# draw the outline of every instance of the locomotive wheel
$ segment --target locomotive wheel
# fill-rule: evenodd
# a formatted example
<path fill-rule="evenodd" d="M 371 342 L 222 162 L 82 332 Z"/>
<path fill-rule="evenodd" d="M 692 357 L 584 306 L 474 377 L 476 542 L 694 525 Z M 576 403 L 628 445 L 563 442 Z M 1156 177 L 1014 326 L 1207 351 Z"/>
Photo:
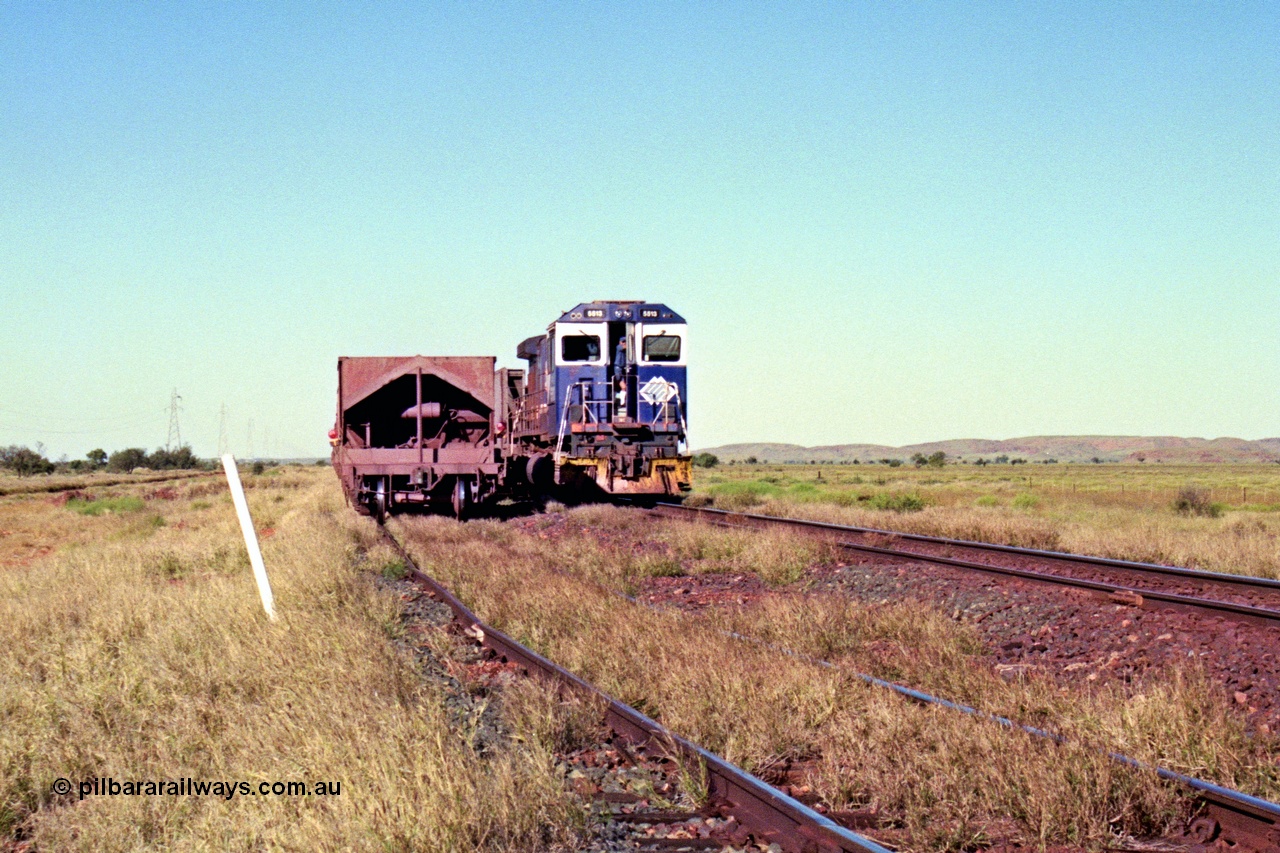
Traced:
<path fill-rule="evenodd" d="M 469 491 L 467 482 L 462 478 L 456 479 L 452 495 L 452 506 L 456 520 L 462 520 L 468 507 L 469 501 Z"/>

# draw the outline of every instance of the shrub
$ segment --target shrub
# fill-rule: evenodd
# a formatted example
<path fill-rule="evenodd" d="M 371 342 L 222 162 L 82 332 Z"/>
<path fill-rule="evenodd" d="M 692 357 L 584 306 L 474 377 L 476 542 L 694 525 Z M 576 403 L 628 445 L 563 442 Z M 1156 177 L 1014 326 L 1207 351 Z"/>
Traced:
<path fill-rule="evenodd" d="M 926 466 L 938 468 L 943 467 L 946 463 L 946 453 L 942 451 L 937 451 L 927 456 L 917 451 L 910 459 L 917 468 L 921 468 Z"/>
<path fill-rule="evenodd" d="M 1039 504 L 1039 498 L 1033 494 L 1027 493 L 1019 493 L 1014 499 L 1012 503 L 1015 508 L 1020 509 L 1035 509 Z"/>
<path fill-rule="evenodd" d="M 695 454 L 692 459 L 692 464 L 697 467 L 710 468 L 716 467 L 719 463 L 718 457 L 713 454 L 704 452 Z"/>
<path fill-rule="evenodd" d="M 179 469 L 186 470 L 200 467 L 200 462 L 188 444 L 172 449 L 157 448 L 147 459 L 146 466 L 155 470 L 162 470 Z"/>
<path fill-rule="evenodd" d="M 999 499 L 994 495 L 983 495 L 976 500 L 976 505 L 982 507 L 994 507 L 999 505 Z"/>
<path fill-rule="evenodd" d="M 110 454 L 107 467 L 112 472 L 126 473 L 141 467 L 148 467 L 148 457 L 146 451 L 141 448 L 128 448 L 116 451 Z"/>
<path fill-rule="evenodd" d="M 1179 492 L 1172 505 L 1173 510 L 1181 515 L 1192 515 L 1217 518 L 1221 515 L 1223 508 L 1221 504 L 1212 502 L 1210 493 L 1206 490 L 1191 486 L 1185 486 Z"/>
<path fill-rule="evenodd" d="M 869 498 L 867 505 L 875 509 L 899 512 L 915 512 L 924 509 L 925 503 L 919 495 L 912 493 L 901 494 L 883 493 L 877 493 Z"/>
<path fill-rule="evenodd" d="M 24 446 L 11 445 L 0 449 L 0 466 L 14 472 L 19 476 L 28 476 L 36 474 L 47 474 L 53 472 L 55 466 L 41 453 L 30 449 Z"/>

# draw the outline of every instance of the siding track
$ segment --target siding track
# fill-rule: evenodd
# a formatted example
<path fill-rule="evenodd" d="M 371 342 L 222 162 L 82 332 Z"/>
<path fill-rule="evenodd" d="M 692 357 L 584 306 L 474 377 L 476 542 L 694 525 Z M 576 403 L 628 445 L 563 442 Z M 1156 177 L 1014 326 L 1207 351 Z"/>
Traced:
<path fill-rule="evenodd" d="M 380 534 L 405 562 L 411 577 L 428 589 L 433 597 L 449 606 L 459 627 L 474 636 L 479 632 L 483 645 L 499 658 L 576 694 L 601 696 L 606 705 L 606 724 L 623 739 L 651 750 L 664 751 L 674 759 L 705 768 L 710 801 L 722 815 L 732 815 L 747 835 L 796 853 L 890 853 L 885 847 L 854 833 L 766 783 L 670 731 L 644 714 L 615 700 L 572 673 L 483 622 L 452 593 L 419 569 L 409 553 L 384 526 L 379 525 Z"/>

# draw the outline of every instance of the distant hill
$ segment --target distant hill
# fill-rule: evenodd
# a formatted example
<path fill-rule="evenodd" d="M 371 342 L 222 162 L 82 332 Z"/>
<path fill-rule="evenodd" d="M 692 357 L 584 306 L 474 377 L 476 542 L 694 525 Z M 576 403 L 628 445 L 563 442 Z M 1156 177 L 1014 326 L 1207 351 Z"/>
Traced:
<path fill-rule="evenodd" d="M 991 460 L 1000 455 L 1036 462 L 1055 459 L 1061 462 L 1090 462 L 1094 459 L 1107 462 L 1219 463 L 1280 462 L 1280 437 L 1250 441 L 1226 437 L 1212 439 L 1169 437 L 1117 436 L 1036 436 L 1004 440 L 958 439 L 895 447 L 869 444 L 849 444 L 810 447 L 777 443 L 746 443 L 703 448 L 697 452 L 711 452 L 723 461 L 742 461 L 752 456 L 763 462 L 851 462 L 856 459 L 864 463 L 885 458 L 908 459 L 917 453 L 928 455 L 941 450 L 950 459 L 974 461 L 980 458 Z"/>

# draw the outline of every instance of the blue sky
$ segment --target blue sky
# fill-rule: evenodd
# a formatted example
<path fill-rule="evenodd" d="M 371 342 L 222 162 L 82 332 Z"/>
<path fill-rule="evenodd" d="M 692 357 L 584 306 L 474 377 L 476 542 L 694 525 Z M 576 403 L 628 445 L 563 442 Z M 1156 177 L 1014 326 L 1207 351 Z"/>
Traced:
<path fill-rule="evenodd" d="M 182 394 L 181 434 L 203 455 L 215 453 L 224 404 L 231 450 L 270 455 L 322 455 L 333 413 L 336 356 L 367 354 L 493 354 L 515 367 L 514 347 L 575 303 L 601 297 L 666 301 L 692 323 L 691 432 L 698 447 L 736 441 L 905 443 L 948 438 L 1091 433 L 1263 437 L 1280 435 L 1280 4 L 1068 3 L 94 4 L 16 2 L 0 6 L 0 444 L 44 442 L 52 455 L 165 443 L 170 390 Z"/>

